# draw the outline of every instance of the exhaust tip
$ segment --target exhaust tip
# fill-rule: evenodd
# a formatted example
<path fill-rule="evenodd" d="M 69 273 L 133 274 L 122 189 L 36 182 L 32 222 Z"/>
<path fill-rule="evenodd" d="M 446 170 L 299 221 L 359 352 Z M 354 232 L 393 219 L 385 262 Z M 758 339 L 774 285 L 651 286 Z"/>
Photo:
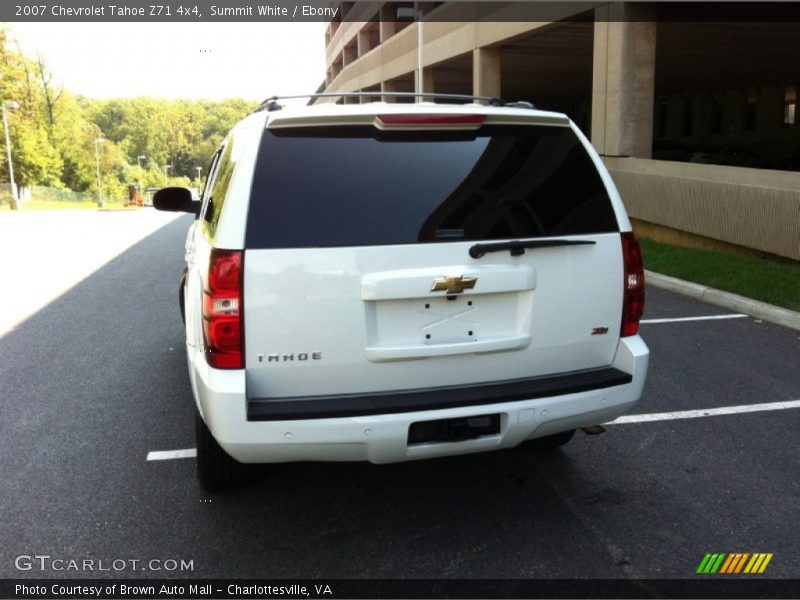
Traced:
<path fill-rule="evenodd" d="M 606 429 L 600 425 L 594 425 L 592 426 L 582 427 L 581 430 L 588 435 L 598 435 L 606 432 Z"/>

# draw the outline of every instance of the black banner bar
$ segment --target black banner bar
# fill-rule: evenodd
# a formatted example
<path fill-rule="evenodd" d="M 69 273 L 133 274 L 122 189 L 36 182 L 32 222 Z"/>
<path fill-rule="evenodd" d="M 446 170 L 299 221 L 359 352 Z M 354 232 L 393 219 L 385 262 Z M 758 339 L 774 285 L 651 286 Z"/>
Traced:
<path fill-rule="evenodd" d="M 345 579 L 313 580 L 261 579 L 257 580 L 191 579 L 158 580 L 152 579 L 42 579 L 0 580 L 0 598 L 9 599 L 75 600 L 87 598 L 163 600 L 212 599 L 275 599 L 410 598 L 708 598 L 800 598 L 800 579 L 767 579 L 752 575 L 730 576 L 708 575 L 693 579 L 639 580 L 612 579 L 528 580 L 480 579 L 426 580 L 414 579 L 381 579 L 365 580 Z"/>
<path fill-rule="evenodd" d="M 411 6 L 412 2 L 377 2 L 370 0 L 339 2 L 327 0 L 1 0 L 0 5 L 0 21 L 55 22 L 288 22 L 340 21 L 349 22 L 392 20 L 400 22 L 407 20 L 397 16 L 397 8 Z M 800 2 L 793 1 L 777 2 L 627 2 L 637 10 L 593 11 L 609 3 L 574 0 L 560 2 L 521 0 L 508 2 L 453 0 L 437 4 L 422 17 L 427 22 L 496 22 L 557 21 L 565 19 L 632 20 L 687 22 L 800 22 Z"/>

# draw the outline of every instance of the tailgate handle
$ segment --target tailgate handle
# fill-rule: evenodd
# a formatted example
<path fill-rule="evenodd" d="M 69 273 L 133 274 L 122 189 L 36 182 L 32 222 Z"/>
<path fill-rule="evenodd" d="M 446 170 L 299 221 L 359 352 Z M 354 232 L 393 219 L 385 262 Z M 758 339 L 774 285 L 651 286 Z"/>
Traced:
<path fill-rule="evenodd" d="M 592 245 L 597 242 L 590 240 L 545 239 L 540 240 L 521 241 L 517 240 L 505 242 L 475 244 L 469 248 L 469 254 L 472 258 L 477 259 L 483 256 L 487 253 L 508 250 L 512 256 L 519 256 L 525 254 L 525 249 L 530 249 L 550 247 L 582 245 Z"/>

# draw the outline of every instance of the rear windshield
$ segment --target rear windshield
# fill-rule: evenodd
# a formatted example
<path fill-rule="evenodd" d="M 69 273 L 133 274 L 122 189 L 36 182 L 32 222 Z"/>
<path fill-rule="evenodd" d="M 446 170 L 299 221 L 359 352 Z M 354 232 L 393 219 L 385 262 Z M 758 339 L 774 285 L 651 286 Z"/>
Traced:
<path fill-rule="evenodd" d="M 605 186 L 586 151 L 570 128 L 539 126 L 485 126 L 474 132 L 385 132 L 370 126 L 267 128 L 263 135 L 253 182 L 246 237 L 247 248 L 321 247 L 429 243 L 605 233 L 619 230 Z"/>

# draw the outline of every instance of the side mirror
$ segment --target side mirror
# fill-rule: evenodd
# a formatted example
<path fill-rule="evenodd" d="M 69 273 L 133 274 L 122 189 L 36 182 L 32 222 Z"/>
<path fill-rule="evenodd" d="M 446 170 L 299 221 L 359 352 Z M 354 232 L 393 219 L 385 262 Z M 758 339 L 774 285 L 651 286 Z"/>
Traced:
<path fill-rule="evenodd" d="M 200 212 L 201 202 L 193 199 L 190 189 L 179 187 L 168 187 L 163 188 L 156 192 L 153 198 L 153 204 L 154 208 L 164 211 L 193 213 L 196 217 Z"/>

